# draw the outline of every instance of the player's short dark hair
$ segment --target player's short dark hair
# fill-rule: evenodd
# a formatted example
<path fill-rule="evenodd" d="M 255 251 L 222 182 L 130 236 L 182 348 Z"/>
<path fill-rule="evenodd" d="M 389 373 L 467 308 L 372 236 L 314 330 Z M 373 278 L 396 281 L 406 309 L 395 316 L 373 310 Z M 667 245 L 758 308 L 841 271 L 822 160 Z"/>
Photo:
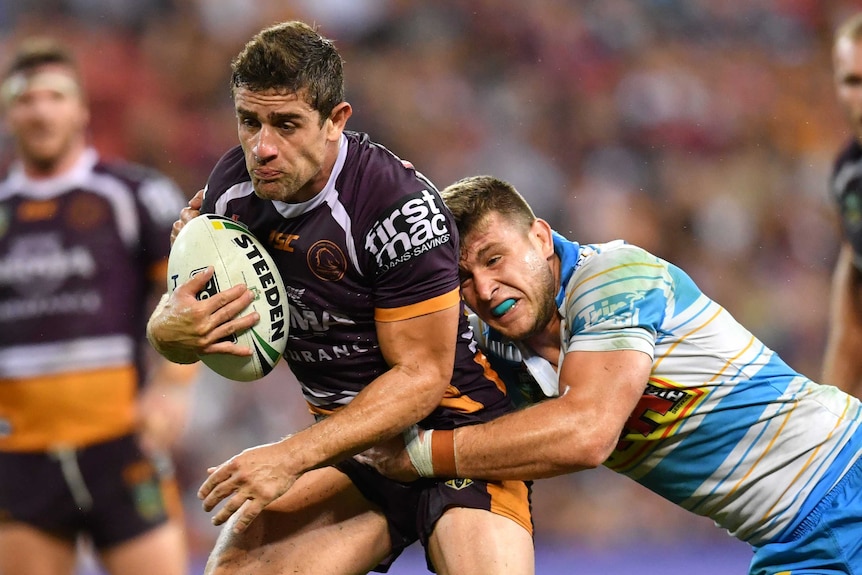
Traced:
<path fill-rule="evenodd" d="M 305 99 L 321 116 L 321 122 L 327 119 L 335 106 L 344 100 L 343 61 L 332 41 L 322 36 L 312 27 L 300 21 L 288 21 L 263 29 L 250 40 L 232 62 L 231 92 L 240 87 L 255 91 L 275 90 L 298 94 L 303 91 Z"/>
<path fill-rule="evenodd" d="M 67 46 L 52 38 L 44 37 L 33 37 L 22 41 L 4 70 L 2 78 L 5 79 L 19 73 L 27 74 L 39 68 L 49 65 L 57 65 L 67 68 L 74 73 L 76 79 L 80 79 L 80 75 L 77 61 L 71 50 Z"/>
<path fill-rule="evenodd" d="M 492 176 L 481 175 L 462 178 L 441 191 L 442 198 L 454 216 L 460 236 L 464 236 L 482 224 L 486 216 L 494 211 L 505 217 L 507 222 L 520 227 L 526 231 L 536 219 L 535 214 L 528 203 L 512 184 Z"/>

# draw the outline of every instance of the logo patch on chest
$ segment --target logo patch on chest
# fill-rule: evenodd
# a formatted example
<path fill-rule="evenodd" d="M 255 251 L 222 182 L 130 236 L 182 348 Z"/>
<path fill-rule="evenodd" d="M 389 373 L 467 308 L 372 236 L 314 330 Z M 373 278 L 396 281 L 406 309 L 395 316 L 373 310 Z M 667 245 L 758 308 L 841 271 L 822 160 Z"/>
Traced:
<path fill-rule="evenodd" d="M 344 275 L 347 268 L 347 261 L 344 254 L 337 244 L 328 240 L 320 240 L 311 246 L 307 253 L 307 261 L 309 268 L 315 276 L 324 281 L 339 281 Z"/>

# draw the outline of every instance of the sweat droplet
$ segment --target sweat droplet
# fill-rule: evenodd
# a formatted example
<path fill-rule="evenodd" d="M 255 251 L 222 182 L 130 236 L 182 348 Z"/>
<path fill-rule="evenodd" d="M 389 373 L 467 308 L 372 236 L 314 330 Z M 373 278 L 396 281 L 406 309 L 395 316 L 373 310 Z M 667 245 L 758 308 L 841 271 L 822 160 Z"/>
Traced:
<path fill-rule="evenodd" d="M 492 313 L 495 317 L 499 317 L 506 313 L 515 303 L 515 299 L 510 298 L 499 304 L 499 305 L 492 309 Z"/>

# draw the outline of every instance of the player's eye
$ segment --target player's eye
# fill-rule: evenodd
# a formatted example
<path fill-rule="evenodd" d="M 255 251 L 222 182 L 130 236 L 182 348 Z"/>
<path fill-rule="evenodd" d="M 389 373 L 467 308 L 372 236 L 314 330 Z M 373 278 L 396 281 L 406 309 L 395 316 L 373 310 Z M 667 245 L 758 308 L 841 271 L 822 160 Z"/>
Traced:
<path fill-rule="evenodd" d="M 256 118 L 248 116 L 241 116 L 239 119 L 240 123 L 243 127 L 250 128 L 256 128 L 260 126 L 260 122 Z"/>

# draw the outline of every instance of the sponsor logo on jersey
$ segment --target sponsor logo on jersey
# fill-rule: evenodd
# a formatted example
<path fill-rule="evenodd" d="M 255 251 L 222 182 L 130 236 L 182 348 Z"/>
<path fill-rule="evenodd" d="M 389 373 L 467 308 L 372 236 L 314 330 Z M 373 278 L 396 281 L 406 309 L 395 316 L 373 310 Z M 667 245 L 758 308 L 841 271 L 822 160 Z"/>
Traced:
<path fill-rule="evenodd" d="M 627 421 L 615 450 L 606 463 L 609 468 L 615 471 L 624 472 L 632 468 L 651 452 L 657 442 L 673 435 L 679 427 L 707 395 L 707 390 L 702 388 L 686 388 L 669 381 L 651 377 L 642 397 Z"/>
<path fill-rule="evenodd" d="M 272 230 L 269 234 L 269 245 L 274 249 L 287 252 L 294 252 L 293 242 L 300 238 L 298 235 L 285 233 Z"/>
<path fill-rule="evenodd" d="M 374 223 L 365 238 L 365 249 L 374 256 L 381 271 L 385 271 L 450 241 L 450 231 L 447 226 L 446 218 L 439 197 L 427 189 L 409 196 Z"/>
<path fill-rule="evenodd" d="M 290 321 L 289 340 L 313 340 L 326 332 L 334 325 L 355 325 L 355 321 L 337 310 L 324 310 L 318 314 L 308 307 L 302 300 L 305 289 L 286 286 L 289 301 L 288 310 Z M 319 363 L 342 359 L 351 356 L 376 351 L 379 347 L 374 341 L 358 340 L 349 344 L 331 345 L 322 345 L 309 349 L 298 350 L 290 347 L 290 342 L 283 356 L 289 361 L 300 363 Z"/>
<path fill-rule="evenodd" d="M 16 239 L 4 257 L 0 257 L 0 285 L 12 285 L 29 295 L 50 293 L 56 290 L 65 281 L 70 278 L 92 278 L 97 270 L 96 260 L 90 250 L 83 245 L 64 247 L 58 234 L 46 233 L 26 236 Z"/>
<path fill-rule="evenodd" d="M 56 200 L 29 200 L 21 203 L 18 208 L 17 215 L 17 219 L 23 222 L 27 222 L 42 221 L 50 219 L 54 217 L 58 208 L 58 204 Z"/>
<path fill-rule="evenodd" d="M 344 254 L 337 244 L 329 240 L 321 240 L 316 242 L 308 249 L 307 256 L 307 261 L 309 268 L 315 276 L 324 281 L 339 281 L 345 274 L 347 267 L 347 260 Z"/>
<path fill-rule="evenodd" d="M 627 292 L 616 294 L 607 298 L 596 301 L 593 305 L 585 308 L 578 313 L 574 323 L 576 332 L 583 330 L 587 325 L 594 325 L 610 319 L 617 326 L 637 325 L 639 309 L 635 304 L 645 298 L 645 292 Z"/>

